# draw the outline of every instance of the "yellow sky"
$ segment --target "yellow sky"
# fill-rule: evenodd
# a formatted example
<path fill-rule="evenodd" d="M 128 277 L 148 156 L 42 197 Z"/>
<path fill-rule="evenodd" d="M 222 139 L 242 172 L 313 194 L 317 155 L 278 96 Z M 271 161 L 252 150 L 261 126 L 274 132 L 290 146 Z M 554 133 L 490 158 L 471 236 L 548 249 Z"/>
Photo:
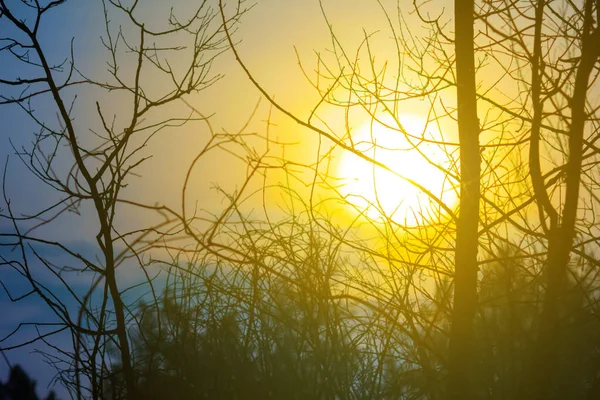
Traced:
<path fill-rule="evenodd" d="M 332 39 L 327 25 L 327 20 L 351 58 L 367 34 L 376 33 L 371 40 L 372 52 L 378 66 L 388 63 L 388 77 L 393 80 L 397 77 L 396 68 L 398 57 L 391 30 L 384 14 L 376 2 L 331 0 L 322 2 L 328 20 L 324 18 L 319 1 L 300 2 L 273 0 L 261 0 L 244 18 L 236 34 L 238 40 L 237 49 L 241 57 L 257 81 L 284 107 L 305 121 L 319 100 L 319 95 L 304 75 L 298 63 L 298 56 L 309 78 L 314 79 L 318 53 L 331 64 L 334 59 L 331 53 Z M 214 126 L 232 131 L 243 124 L 260 95 L 234 60 L 232 54 L 228 52 L 216 63 L 215 70 L 223 71 L 227 75 L 218 85 L 192 98 L 191 102 L 206 114 L 215 113 L 212 119 Z M 285 155 L 294 161 L 312 164 L 317 158 L 316 151 L 318 139 L 315 133 L 301 128 L 293 121 L 279 113 L 274 112 L 272 122 L 277 125 L 271 128 L 270 137 L 297 144 L 285 148 Z M 218 163 L 207 162 L 202 173 L 198 173 L 198 179 L 202 180 L 204 188 L 212 178 L 225 186 L 240 181 L 243 170 L 230 168 L 225 172 Z M 321 106 L 317 114 L 326 120 L 338 137 L 343 137 L 345 133 L 341 111 Z M 264 99 L 249 130 L 265 132 L 269 105 Z M 423 102 L 410 102 L 409 114 L 419 114 L 427 111 L 428 105 Z M 365 113 L 353 113 L 352 127 L 356 129 L 367 121 Z M 395 17 L 396 1 L 384 1 L 390 16 Z M 184 145 L 187 153 L 184 158 L 178 153 L 177 160 L 192 157 L 192 146 Z M 332 144 L 325 141 L 323 145 L 324 152 Z M 364 47 L 361 56 L 362 62 L 367 55 Z M 171 177 L 165 176 L 162 184 L 167 184 Z M 412 5 L 407 3 L 405 12 L 411 11 Z M 315 124 L 324 127 L 315 117 Z M 341 153 L 333 155 L 339 160 Z"/>
<path fill-rule="evenodd" d="M 391 30 L 385 15 L 376 1 L 350 0 L 298 1 L 260 0 L 243 18 L 235 34 L 237 51 L 254 77 L 281 105 L 303 120 L 307 120 L 311 112 L 319 102 L 319 93 L 311 85 L 298 63 L 298 56 L 309 79 L 315 79 L 319 54 L 330 66 L 335 61 L 329 24 L 352 61 L 357 57 L 357 51 L 366 35 L 370 35 L 370 50 L 363 45 L 359 57 L 362 68 L 369 67 L 369 50 L 378 70 L 387 65 L 387 81 L 397 81 L 399 59 L 393 36 L 400 34 L 398 20 L 391 21 L 396 31 Z M 165 130 L 150 141 L 144 152 L 153 156 L 139 171 L 143 178 L 133 179 L 125 194 L 151 204 L 163 202 L 180 211 L 181 191 L 187 169 L 196 155 L 209 139 L 206 125 L 198 121 L 185 127 Z M 210 121 L 216 132 L 235 132 L 244 126 L 261 95 L 251 83 L 235 60 L 230 51 L 217 58 L 212 72 L 224 74 L 224 78 L 215 85 L 200 93 L 189 96 L 187 101 L 205 115 L 211 115 Z M 242 185 L 248 170 L 243 162 L 222 151 L 215 151 L 202 158 L 191 172 L 186 207 L 217 211 L 223 207 L 223 194 L 213 189 L 217 184 L 230 194 Z M 272 156 L 285 156 L 289 161 L 312 165 L 317 159 L 318 136 L 278 112 L 272 112 L 270 138 L 295 145 L 270 147 Z M 325 122 L 313 117 L 313 122 L 323 129 L 327 123 L 335 137 L 347 139 L 342 108 L 320 106 L 317 113 Z M 410 22 L 418 19 L 412 12 L 412 2 L 381 1 L 392 19 L 397 17 L 397 4 L 401 6 L 406 22 L 413 24 L 408 31 L 417 36 L 426 34 L 423 24 Z M 245 132 L 266 133 L 270 105 L 263 99 Z M 430 107 L 426 101 L 415 100 L 401 103 L 398 115 L 415 115 L 423 118 Z M 139 15 L 157 19 L 168 14 L 168 10 L 161 1 L 146 2 Z M 364 111 L 352 111 L 349 128 L 354 135 L 370 119 Z M 452 10 L 444 2 L 426 6 L 431 13 L 442 13 L 450 19 Z M 177 103 L 167 108 L 166 113 L 190 112 L 185 104 Z M 445 139 L 455 142 L 454 125 L 450 123 L 444 127 Z M 113 99 L 107 102 L 117 114 L 126 107 L 127 99 L 121 104 Z M 341 162 L 343 152 L 335 149 L 331 173 L 336 174 L 336 164 Z M 98 52 L 95 65 L 105 68 L 105 53 Z M 271 183 L 278 183 L 284 176 L 270 171 Z M 180 15 L 189 4 L 174 4 L 174 11 Z M 321 155 L 326 153 L 332 145 L 330 141 L 322 141 Z M 253 139 L 257 152 L 263 151 L 265 144 Z M 298 185 L 304 196 L 310 194 L 310 188 Z M 306 172 L 301 178 L 309 183 L 311 175 Z M 282 194 L 273 189 L 273 202 Z M 263 181 L 257 180 L 253 189 L 259 188 Z M 327 82 L 321 81 L 322 89 L 327 87 Z M 450 96 L 445 103 L 452 104 L 453 100 Z"/>

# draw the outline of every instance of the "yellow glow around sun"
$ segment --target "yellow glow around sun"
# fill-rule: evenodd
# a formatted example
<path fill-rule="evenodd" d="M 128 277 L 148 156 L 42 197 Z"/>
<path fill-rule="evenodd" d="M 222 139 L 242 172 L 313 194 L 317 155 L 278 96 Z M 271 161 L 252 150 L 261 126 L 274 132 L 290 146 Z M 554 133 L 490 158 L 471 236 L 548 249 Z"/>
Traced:
<path fill-rule="evenodd" d="M 401 115 L 398 119 L 403 128 L 398 129 L 396 122 L 385 123 L 396 128 L 395 130 L 376 122 L 365 123 L 351 134 L 355 149 L 385 165 L 400 176 L 375 165 L 350 152 L 345 151 L 338 166 L 338 175 L 342 180 L 341 192 L 352 205 L 372 219 L 390 218 L 397 223 L 413 226 L 427 223 L 431 220 L 437 220 L 444 213 L 439 204 L 419 187 L 409 181 L 416 182 L 451 208 L 456 204 L 457 196 L 447 175 L 433 164 L 446 168 L 450 165 L 448 156 L 439 144 L 419 140 L 414 138 L 424 138 L 430 141 L 441 141 L 441 136 L 435 124 L 425 124 L 424 120 L 412 115 Z M 402 129 L 412 137 L 408 140 Z"/>

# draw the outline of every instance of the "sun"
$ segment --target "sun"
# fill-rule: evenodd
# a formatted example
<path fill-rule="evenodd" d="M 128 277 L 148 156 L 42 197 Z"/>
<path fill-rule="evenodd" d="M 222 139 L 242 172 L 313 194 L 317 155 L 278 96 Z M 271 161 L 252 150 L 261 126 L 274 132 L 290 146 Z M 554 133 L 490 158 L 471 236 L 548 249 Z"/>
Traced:
<path fill-rule="evenodd" d="M 445 213 L 440 201 L 450 209 L 456 204 L 457 198 L 453 183 L 445 171 L 453 164 L 437 126 L 416 116 L 407 114 L 398 117 L 399 124 L 391 118 L 383 124 L 376 121 L 371 121 L 362 125 L 352 133 L 352 141 L 355 149 L 387 166 L 389 170 L 377 166 L 349 151 L 344 152 L 338 165 L 338 175 L 341 179 L 340 192 L 357 211 L 375 220 L 392 220 L 397 223 L 409 226 L 428 224 L 443 217 Z"/>

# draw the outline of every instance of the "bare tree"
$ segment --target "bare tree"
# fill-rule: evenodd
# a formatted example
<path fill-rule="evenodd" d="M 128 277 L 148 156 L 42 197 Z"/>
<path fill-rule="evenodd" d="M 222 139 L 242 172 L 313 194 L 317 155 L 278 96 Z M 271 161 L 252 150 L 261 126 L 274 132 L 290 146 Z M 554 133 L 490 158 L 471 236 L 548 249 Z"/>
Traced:
<path fill-rule="evenodd" d="M 143 151 L 147 143 L 158 131 L 206 119 L 189 112 L 175 115 L 158 111 L 188 95 L 199 92 L 216 82 L 221 75 L 210 70 L 214 59 L 226 49 L 223 26 L 210 2 L 204 1 L 182 20 L 172 12 L 164 21 L 146 21 L 138 17 L 142 4 L 136 0 L 129 5 L 110 0 L 97 3 L 104 19 L 106 31 L 101 42 L 107 53 L 108 76 L 106 80 L 91 78 L 78 69 L 73 48 L 67 62 L 55 64 L 56 55 L 48 53 L 41 38 L 52 30 L 52 15 L 66 10 L 70 3 L 65 0 L 40 2 L 22 1 L 18 2 L 0 1 L 0 21 L 5 37 L 0 39 L 2 55 L 27 74 L 17 73 L 15 69 L 2 72 L 0 105 L 18 107 L 29 116 L 37 130 L 31 147 L 15 149 L 18 155 L 39 181 L 52 189 L 57 200 L 21 217 L 5 188 L 4 197 L 7 207 L 2 217 L 12 222 L 12 232 L 2 232 L 3 246 L 18 250 L 10 259 L 2 255 L 2 267 L 13 269 L 29 283 L 30 291 L 15 296 L 5 284 L 4 288 L 14 302 L 37 295 L 55 315 L 56 323 L 22 322 L 9 337 L 13 338 L 27 325 L 37 326 L 38 336 L 19 344 L 2 347 L 4 351 L 41 340 L 51 345 L 52 336 L 67 330 L 71 333 L 72 347 L 55 347 L 56 355 L 48 358 L 59 366 L 59 372 L 77 397 L 102 398 L 105 382 L 114 373 L 108 351 L 111 346 L 117 350 L 117 371 L 123 374 L 127 398 L 137 398 L 137 380 L 133 367 L 135 360 L 128 332 L 129 327 L 136 322 L 136 316 L 130 312 L 125 288 L 118 281 L 117 268 L 132 261 L 146 274 L 148 287 L 153 291 L 152 278 L 146 270 L 152 260 L 144 256 L 158 241 L 176 234 L 180 220 L 166 214 L 155 226 L 138 228 L 124 227 L 118 222 L 129 206 L 156 209 L 162 208 L 142 204 L 124 190 L 132 175 L 150 156 Z M 96 246 L 99 258 L 85 256 L 61 242 L 60 237 L 36 234 L 41 227 L 59 223 L 60 218 L 68 211 L 86 210 L 91 205 L 97 229 Z M 86 89 L 97 95 L 95 123 L 82 126 L 74 121 L 79 109 L 85 108 L 77 98 L 77 91 Z M 70 271 L 88 274 L 91 288 L 83 295 L 74 290 L 68 276 Z M 68 259 L 66 267 L 55 265 L 38 248 L 43 245 L 57 249 Z M 55 291 L 39 276 L 39 267 L 47 269 L 62 289 Z M 115 116 L 107 115 L 108 102 L 114 97 L 126 105 Z M 56 112 L 57 122 L 48 119 L 36 109 L 49 103 Z M 232 17 L 223 23 L 234 26 L 243 12 L 242 3 L 233 6 Z M 177 54 L 184 52 L 187 60 L 185 65 L 172 61 Z M 113 26 L 112 19 L 124 21 L 125 26 Z M 104 100 L 102 92 L 114 94 Z M 39 331 L 50 324 L 52 331 Z M 71 166 L 65 172 L 63 166 L 70 162 Z"/>
<path fill-rule="evenodd" d="M 515 82 L 521 81 L 522 109 L 514 109 L 529 131 L 528 150 L 529 178 L 539 218 L 528 235 L 541 238 L 536 247 L 547 249 L 543 266 L 545 286 L 528 372 L 522 383 L 521 398 L 562 398 L 574 393 L 571 386 L 567 385 L 569 370 L 573 368 L 569 363 L 576 350 L 566 337 L 577 328 L 571 324 L 574 311 L 569 304 L 573 295 L 595 275 L 575 273 L 571 266 L 595 263 L 594 246 L 596 221 L 592 212 L 597 207 L 594 193 L 597 189 L 593 179 L 588 178 L 593 172 L 597 154 L 594 144 L 597 133 L 597 121 L 595 100 L 591 94 L 596 81 L 599 52 L 594 44 L 598 39 L 597 3 L 589 1 L 578 3 L 536 1 L 517 5 L 509 2 L 483 6 L 478 13 L 486 24 L 486 34 L 493 39 L 493 48 L 505 50 L 504 59 L 513 61 L 517 67 L 511 75 Z M 589 201 L 582 196 L 582 192 L 592 195 Z M 593 300 L 584 307 L 593 309 Z"/>
<path fill-rule="evenodd" d="M 278 110 L 331 143 L 331 147 L 350 152 L 372 164 L 374 170 L 390 168 L 355 143 L 351 116 L 362 112 L 376 124 L 384 125 L 391 134 L 403 135 L 418 142 L 402 125 L 398 104 L 416 98 L 432 101 L 428 118 L 438 124 L 445 117 L 456 118 L 460 143 L 445 142 L 445 146 L 454 146 L 459 150 L 448 153 L 455 161 L 460 160 L 460 172 L 446 167 L 447 175 L 460 190 L 460 207 L 458 211 L 446 210 L 453 220 L 440 231 L 454 255 L 448 266 L 453 278 L 453 305 L 448 321 L 450 325 L 446 396 L 450 398 L 468 398 L 483 395 L 484 389 L 474 379 L 478 365 L 474 326 L 477 315 L 479 267 L 484 261 L 477 258 L 479 248 L 492 258 L 484 263 L 504 262 L 508 259 L 530 259 L 531 274 L 542 272 L 548 279 L 533 358 L 532 376 L 521 383 L 528 394 L 543 397 L 554 391 L 550 381 L 559 384 L 552 361 L 560 348 L 558 336 L 554 335 L 561 319 L 560 303 L 569 282 L 568 259 L 573 250 L 581 262 L 594 262 L 584 244 L 596 242 L 595 223 L 577 225 L 577 213 L 593 212 L 595 201 L 593 184 L 586 186 L 591 199 L 583 207 L 579 193 L 582 179 L 595 164 L 594 135 L 595 127 L 586 132 L 585 120 L 593 120 L 594 105 L 586 105 L 590 79 L 594 83 L 598 56 L 589 43 L 596 39 L 595 5 L 588 1 L 583 8 L 570 4 L 549 6 L 544 2 L 525 3 L 455 1 L 454 6 L 454 37 L 448 31 L 444 14 L 433 10 L 426 3 L 415 6 L 417 18 L 429 26 L 428 37 L 416 38 L 417 34 L 395 27 L 389 13 L 384 13 L 394 38 L 399 61 L 396 76 L 386 82 L 389 63 L 378 68 L 372 50 L 372 35 L 366 34 L 353 59 L 331 26 L 333 62 L 329 64 L 319 55 L 316 77 L 310 81 L 320 93 L 320 100 L 305 121 L 275 101 L 253 76 L 232 46 L 239 63 L 256 86 Z M 385 213 L 376 198 L 369 206 L 381 211 L 389 227 L 375 230 L 387 239 L 388 251 L 373 250 L 374 256 L 391 264 L 410 265 L 410 257 L 399 249 L 398 232 L 412 232 Z M 449 249 L 438 250 L 418 259 L 412 274 L 401 276 L 408 287 L 419 287 L 413 280 L 419 270 L 427 270 L 438 276 L 448 271 L 431 262 Z M 332 121 L 313 122 L 328 104 L 346 109 L 343 128 L 334 129 Z M 567 161 L 544 173 L 545 159 L 559 155 Z M 456 92 L 456 107 L 449 107 L 440 93 L 449 87 Z M 415 247 L 432 248 L 436 240 L 424 240 L 412 231 Z M 411 82 L 407 69 L 423 80 L 411 90 L 404 90 Z M 503 249 L 512 247 L 515 240 L 521 244 L 518 254 L 507 256 Z M 398 313 L 407 322 L 414 319 L 409 306 Z M 326 183 L 328 172 L 316 173 L 314 182 Z M 531 206 L 538 205 L 539 222 L 531 221 Z M 577 246 L 571 246 L 577 231 L 585 238 Z M 327 163 L 331 149 L 318 158 L 320 166 Z M 486 112 L 482 122 L 478 118 L 478 102 Z M 418 187 L 434 201 L 440 201 L 423 187 Z M 397 4 L 399 19 L 403 22 L 403 6 Z M 380 113 L 391 114 L 392 123 L 381 118 Z M 582 286 L 581 276 L 573 275 L 578 287 Z M 375 142 L 372 132 L 371 148 L 382 149 Z M 528 153 L 529 175 L 523 155 Z M 349 237 L 342 237 L 344 244 L 352 245 Z M 476 80 L 476 71 L 482 71 L 480 81 Z M 541 149 L 541 140 L 546 140 L 547 148 Z M 544 257 L 547 264 L 541 268 L 539 263 Z M 418 296 L 412 306 L 424 300 Z M 370 216 L 363 210 L 361 218 Z M 435 299 L 438 306 L 445 304 Z"/>
<path fill-rule="evenodd" d="M 456 87 L 457 107 L 450 113 L 455 114 L 458 124 L 458 154 L 448 155 L 461 168 L 456 175 L 449 169 L 444 170 L 448 176 L 454 176 L 460 203 L 457 214 L 443 200 L 416 181 L 408 179 L 410 183 L 429 196 L 429 200 L 440 205 L 440 210 L 453 217 L 457 236 L 451 239 L 447 226 L 443 228 L 438 237 L 453 242 L 454 256 L 453 267 L 454 295 L 449 342 L 447 398 L 469 398 L 473 395 L 469 378 L 471 374 L 473 349 L 473 323 L 477 304 L 478 238 L 480 190 L 480 165 L 479 126 L 475 78 L 474 1 L 456 1 L 454 12 L 455 37 L 452 41 L 454 45 L 454 56 L 443 52 L 448 46 L 439 19 L 428 19 L 417 4 L 414 9 L 420 20 L 431 26 L 431 37 L 423 39 L 423 49 L 415 48 L 420 39 L 412 36 L 401 24 L 398 32 L 384 6 L 379 3 L 397 40 L 395 44 L 399 57 L 397 75 L 390 80 L 386 77 L 387 65 L 377 70 L 370 46 L 371 36 L 367 34 L 359 51 L 364 48 L 368 55 L 365 74 L 358 55 L 352 60 L 332 29 L 331 33 L 337 64 L 332 67 L 319 59 L 318 71 L 325 70 L 313 83 L 321 93 L 321 100 L 310 113 L 317 116 L 319 107 L 326 103 L 346 108 L 346 114 L 364 112 L 367 117 L 389 129 L 389 134 L 405 136 L 415 152 L 419 152 L 432 164 L 440 168 L 439 161 L 431 158 L 422 144 L 427 141 L 425 137 L 417 138 L 403 126 L 403 118 L 398 112 L 401 102 L 416 98 L 431 101 L 428 123 L 435 125 L 449 113 L 437 97 L 441 85 Z M 390 165 L 384 165 L 371 153 L 361 151 L 352 134 L 353 126 L 345 119 L 345 132 L 325 131 L 309 121 L 304 121 L 275 102 L 252 76 L 236 52 L 238 60 L 252 81 L 272 103 L 278 109 L 301 125 L 328 139 L 337 147 L 353 153 L 373 164 L 374 168 L 390 169 Z M 407 263 L 411 257 L 397 250 L 374 252 L 385 262 Z M 410 66 L 425 83 L 409 92 L 400 89 L 408 83 L 407 61 L 414 62 Z M 398 231 L 412 231 L 409 227 L 400 225 L 387 214 L 387 222 L 394 233 L 393 244 L 388 242 L 387 248 L 403 245 L 401 241 L 396 242 Z M 421 257 L 416 266 L 439 274 L 441 269 L 430 264 L 437 256 Z M 433 63 L 439 65 L 435 74 L 425 67 L 431 56 L 426 52 L 440 50 L 441 58 L 433 58 Z M 438 214 L 422 223 L 422 229 L 427 230 L 429 224 L 444 226 Z M 415 242 L 425 247 L 433 245 L 438 239 L 426 240 L 413 233 Z M 399 310 L 403 318 L 413 319 L 411 305 L 405 304 L 406 309 Z M 397 279 L 408 279 L 401 284 L 409 286 L 413 278 L 409 274 Z M 348 102 L 340 101 L 339 91 L 347 91 Z M 378 199 L 373 205 L 386 215 Z M 320 77 L 328 83 L 328 87 L 319 87 Z M 373 138 L 371 146 L 378 150 L 378 145 Z M 381 114 L 386 114 L 391 123 L 382 119 Z M 443 142 L 442 146 L 454 146 L 449 142 Z M 399 16 L 404 11 L 398 3 Z M 390 171 L 401 176 L 402 171 Z M 413 211 L 425 215 L 425 210 Z M 454 78 L 444 78 L 455 73 Z M 411 269 L 416 277 L 420 274 Z"/>

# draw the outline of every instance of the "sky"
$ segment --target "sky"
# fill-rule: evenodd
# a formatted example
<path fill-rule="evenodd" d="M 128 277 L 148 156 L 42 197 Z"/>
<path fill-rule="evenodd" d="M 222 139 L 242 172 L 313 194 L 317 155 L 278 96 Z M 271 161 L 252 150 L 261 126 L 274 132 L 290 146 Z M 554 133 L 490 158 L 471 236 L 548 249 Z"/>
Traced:
<path fill-rule="evenodd" d="M 357 49 L 366 34 L 379 31 L 373 41 L 373 51 L 377 60 L 397 59 L 385 17 L 376 1 L 352 0 L 295 1 L 281 0 L 259 0 L 243 18 L 235 34 L 236 47 L 245 64 L 264 89 L 286 108 L 302 118 L 308 118 L 311 110 L 319 101 L 319 97 L 299 65 L 299 59 L 309 77 L 313 77 L 318 55 L 332 62 L 332 43 L 328 23 L 347 49 Z M 143 199 L 150 204 L 158 202 L 178 207 L 186 170 L 209 135 L 204 124 L 193 124 L 189 128 L 165 130 L 152 139 L 145 151 L 154 157 L 141 167 L 139 178 L 133 180 L 126 193 Z M 106 54 L 100 39 L 103 27 L 102 10 L 99 1 L 71 1 L 51 11 L 42 27 L 42 45 L 55 64 L 68 57 L 72 38 L 77 67 L 88 76 L 106 77 Z M 231 53 L 227 52 L 218 58 L 213 67 L 213 72 L 223 74 L 223 78 L 215 85 L 188 98 L 189 103 L 206 115 L 211 115 L 211 124 L 218 130 L 233 132 L 244 126 L 255 105 L 261 98 L 259 91 L 249 81 Z M 6 189 L 15 213 L 26 214 L 51 203 L 56 196 L 51 189 L 40 184 L 14 155 L 13 147 L 29 146 L 34 128 L 23 112 L 14 105 L 0 106 L 0 158 L 3 164 L 9 154 Z M 245 169 L 227 154 L 215 153 L 203 160 L 193 172 L 191 202 L 209 210 L 222 207 L 222 196 L 212 189 L 216 183 L 231 191 L 243 180 Z M 80 216 L 72 213 L 37 231 L 38 235 L 49 235 L 82 253 L 94 254 L 94 237 L 98 229 L 90 209 L 83 207 Z M 273 113 L 271 134 L 283 141 L 297 143 L 286 148 L 286 156 L 304 163 L 313 156 L 319 138 L 280 113 Z M 12 310 L 10 316 L 0 321 L 0 335 L 6 334 L 19 319 L 43 318 L 46 311 L 34 302 L 13 305 L 3 292 L 0 296 L 0 308 Z M 87 140 L 88 128 L 98 127 L 94 93 L 82 87 L 75 108 L 75 125 L 81 128 L 82 140 Z M 30 348 L 4 354 L 14 363 L 22 363 L 44 389 L 49 383 L 52 372 Z M 184 15 L 192 2 L 180 0 L 169 1 L 142 0 L 140 16 L 153 23 L 168 15 L 168 6 L 172 6 L 176 15 Z M 269 103 L 263 98 L 247 130 L 266 132 Z M 98 97 L 108 115 L 127 108 L 127 100 L 111 94 Z M 4 56 L 0 56 L 0 77 L 13 78 L 27 72 Z M 34 104 L 37 112 L 52 124 L 56 122 L 55 111 L 47 96 Z M 16 291 L 20 290 L 15 277 L 0 269 L 0 276 Z M 431 13 L 451 12 L 448 1 L 437 2 Z M 134 224 L 145 217 L 124 212 L 124 224 Z M 74 277 L 74 284 L 82 291 L 86 286 L 86 278 Z M 5 21 L 0 18 L 0 37 L 10 34 Z M 380 1 L 392 13 L 396 12 L 396 1 Z M 340 122 L 340 116 L 325 109 L 322 116 Z M 0 360 L 0 377 L 6 377 L 7 365 Z M 410 112 L 414 114 L 427 105 L 412 104 Z M 123 275 L 124 286 L 138 278 Z M 57 262 L 61 263 L 60 255 L 45 254 Z M 10 229 L 5 220 L 0 225 L 1 230 Z M 182 112 L 189 112 L 181 103 Z M 420 26 L 413 26 L 416 33 Z"/>

